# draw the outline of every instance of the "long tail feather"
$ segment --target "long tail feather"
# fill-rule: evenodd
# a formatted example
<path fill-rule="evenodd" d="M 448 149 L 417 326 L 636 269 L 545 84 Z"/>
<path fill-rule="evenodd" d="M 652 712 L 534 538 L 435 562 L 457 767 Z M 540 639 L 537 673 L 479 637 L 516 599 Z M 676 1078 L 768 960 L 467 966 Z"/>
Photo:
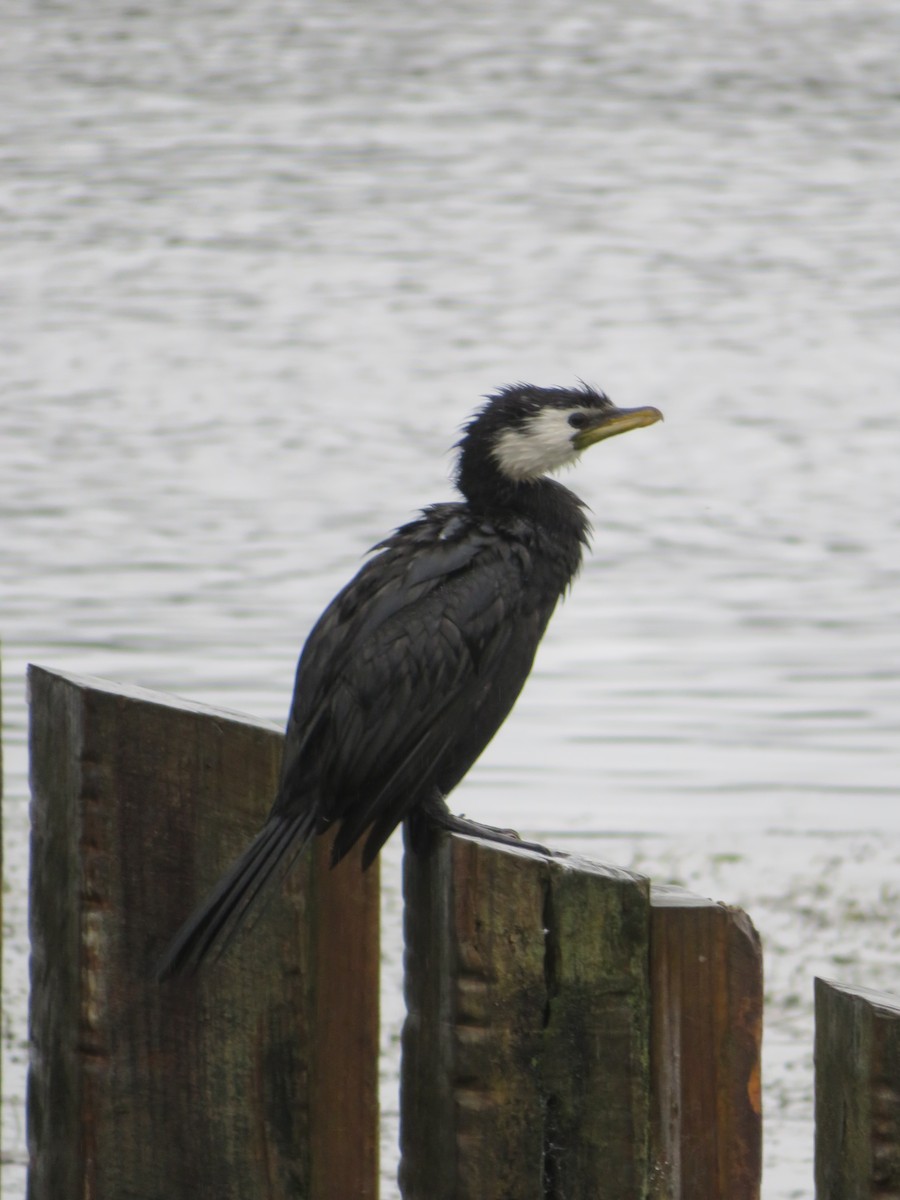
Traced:
<path fill-rule="evenodd" d="M 159 981 L 178 976 L 193 974 L 206 959 L 219 958 L 260 898 L 284 878 L 313 832 L 314 818 L 308 811 L 291 819 L 278 816 L 270 819 L 253 841 L 179 930 L 157 965 L 155 975 Z"/>

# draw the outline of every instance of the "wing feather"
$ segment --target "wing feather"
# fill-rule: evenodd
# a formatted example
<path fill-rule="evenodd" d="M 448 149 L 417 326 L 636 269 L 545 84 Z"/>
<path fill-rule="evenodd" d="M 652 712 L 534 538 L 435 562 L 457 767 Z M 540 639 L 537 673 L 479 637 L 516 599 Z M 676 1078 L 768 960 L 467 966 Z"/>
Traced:
<path fill-rule="evenodd" d="M 273 811 L 289 814 L 315 796 L 320 829 L 338 819 L 343 823 L 334 847 L 337 859 L 377 821 L 379 845 L 412 806 L 436 789 L 446 791 L 456 784 L 496 731 L 521 689 L 552 607 L 539 610 L 529 595 L 527 559 L 519 546 L 469 528 L 462 543 L 410 538 L 390 542 L 333 601 L 311 634 L 298 665 L 280 792 Z"/>

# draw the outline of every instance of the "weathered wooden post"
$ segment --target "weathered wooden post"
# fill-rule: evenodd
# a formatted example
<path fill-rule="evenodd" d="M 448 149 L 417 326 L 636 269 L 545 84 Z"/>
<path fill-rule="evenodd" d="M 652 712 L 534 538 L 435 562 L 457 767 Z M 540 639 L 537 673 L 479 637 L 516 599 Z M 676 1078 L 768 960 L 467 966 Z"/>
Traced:
<path fill-rule="evenodd" d="M 282 735 L 269 725 L 151 693 L 32 669 L 32 1068 L 29 1081 L 29 1200 L 88 1195 L 94 1200 L 175 1200 L 197 1196 L 344 1200 L 377 1196 L 377 875 L 361 873 L 356 855 L 332 873 L 324 840 L 297 866 L 280 897 L 215 967 L 190 980 L 158 987 L 151 979 L 152 965 L 182 919 L 249 839 L 267 812 L 278 768 Z M 403 1033 L 401 1186 L 405 1200 L 645 1200 L 757 1200 L 760 1156 L 759 1065 L 762 976 L 758 937 L 744 914 L 606 865 L 455 836 L 437 838 L 429 854 L 405 857 L 408 1016 Z M 897 1095 L 880 1084 L 871 1101 L 883 1128 Z M 893 1064 L 897 1038 L 883 1035 L 881 1057 Z"/>
<path fill-rule="evenodd" d="M 404 1200 L 575 1200 L 602 1195 L 607 1200 L 641 1200 L 646 1195 L 648 1171 L 648 977 L 649 881 L 623 870 L 565 856 L 551 857 L 459 836 L 443 837 L 428 856 L 405 855 L 406 986 L 408 1015 L 403 1032 L 400 1183 Z"/>
<path fill-rule="evenodd" d="M 220 962 L 192 979 L 159 986 L 151 979 L 154 963 L 177 926 L 258 828 L 271 802 L 280 758 L 281 732 L 247 718 L 148 692 L 31 668 L 32 859 L 31 899 L 32 985 L 30 1028 L 33 1055 L 28 1088 L 29 1200 L 193 1200 L 205 1196 L 225 1200 L 344 1200 L 377 1196 L 378 888 L 376 870 L 362 874 L 356 858 L 330 872 L 323 840 L 296 865 L 284 888 L 252 930 L 243 932 Z"/>
<path fill-rule="evenodd" d="M 0 951 L 2 951 L 2 932 L 4 928 L 3 915 L 3 895 L 4 889 L 3 885 L 5 877 L 3 867 L 3 851 L 2 822 L 0 822 Z M 3 761 L 2 738 L 3 721 L 2 700 L 2 672 L 0 672 L 0 815 L 3 811 L 2 803 L 3 795 Z M 0 953 L 0 994 L 2 991 L 2 953 Z M 2 1068 L 0 1068 L 0 1098 L 3 1094 L 2 1087 Z"/>
<path fill-rule="evenodd" d="M 815 1173 L 817 1200 L 885 1200 L 900 1195 L 900 997 L 882 992 L 815 979 L 815 1112 L 816 1128 Z"/>
<path fill-rule="evenodd" d="M 651 890 L 650 987 L 652 1002 L 651 1072 L 654 1175 L 653 1195 L 661 1200 L 759 1200 L 762 1150 L 760 1075 L 763 994 L 762 954 L 759 938 L 747 914 L 675 887 L 653 885 Z"/>

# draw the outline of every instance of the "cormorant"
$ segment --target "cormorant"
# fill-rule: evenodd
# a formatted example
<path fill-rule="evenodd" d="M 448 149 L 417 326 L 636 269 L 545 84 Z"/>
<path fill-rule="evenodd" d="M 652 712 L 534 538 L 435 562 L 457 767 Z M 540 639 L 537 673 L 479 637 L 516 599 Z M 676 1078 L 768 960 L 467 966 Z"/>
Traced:
<path fill-rule="evenodd" d="M 414 833 L 435 825 L 508 841 L 517 835 L 450 815 L 444 800 L 478 758 L 510 711 L 530 671 L 538 644 L 553 610 L 578 570 L 590 530 L 581 499 L 546 474 L 570 464 L 593 443 L 662 419 L 656 408 L 619 409 L 602 392 L 588 387 L 548 388 L 519 384 L 494 393 L 467 424 L 460 442 L 456 482 L 463 500 L 432 505 L 388 537 L 326 609 L 308 637 L 299 660 L 277 794 L 265 826 L 172 941 L 156 970 L 159 978 L 193 972 L 211 952 L 220 953 L 258 898 L 283 876 L 311 838 L 338 824 L 331 860 L 336 863 L 364 836 L 363 869 L 370 864 L 403 818 L 414 817 Z"/>

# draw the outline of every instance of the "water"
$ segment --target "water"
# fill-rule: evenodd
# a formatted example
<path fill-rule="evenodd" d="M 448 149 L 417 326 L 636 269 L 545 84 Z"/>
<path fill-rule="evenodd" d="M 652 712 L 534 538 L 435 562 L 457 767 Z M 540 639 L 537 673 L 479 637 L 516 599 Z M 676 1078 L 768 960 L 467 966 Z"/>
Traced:
<path fill-rule="evenodd" d="M 5 369 L 0 428 L 0 632 L 4 640 L 5 806 L 4 1197 L 22 1195 L 26 974 L 25 661 L 126 680 L 282 720 L 298 647 L 315 616 L 374 541 L 423 503 L 445 497 L 455 431 L 483 391 L 518 378 L 562 384 L 584 376 L 627 405 L 658 404 L 667 422 L 593 450 L 570 481 L 595 511 L 595 551 L 548 637 L 521 705 L 458 796 L 460 807 L 487 820 L 572 837 L 748 906 L 770 947 L 766 1197 L 810 1194 L 810 968 L 900 991 L 889 948 L 900 930 L 891 882 L 900 858 L 900 510 L 897 328 L 900 323 L 899 12 L 873 0 L 641 3 L 331 5 L 308 11 L 270 2 L 121 5 L 8 2 L 0 51 L 0 347 Z M 396 848 L 388 853 L 388 906 L 396 906 Z M 862 919 L 851 901 L 880 879 Z M 389 943 L 387 977 L 394 980 L 398 946 Z"/>

